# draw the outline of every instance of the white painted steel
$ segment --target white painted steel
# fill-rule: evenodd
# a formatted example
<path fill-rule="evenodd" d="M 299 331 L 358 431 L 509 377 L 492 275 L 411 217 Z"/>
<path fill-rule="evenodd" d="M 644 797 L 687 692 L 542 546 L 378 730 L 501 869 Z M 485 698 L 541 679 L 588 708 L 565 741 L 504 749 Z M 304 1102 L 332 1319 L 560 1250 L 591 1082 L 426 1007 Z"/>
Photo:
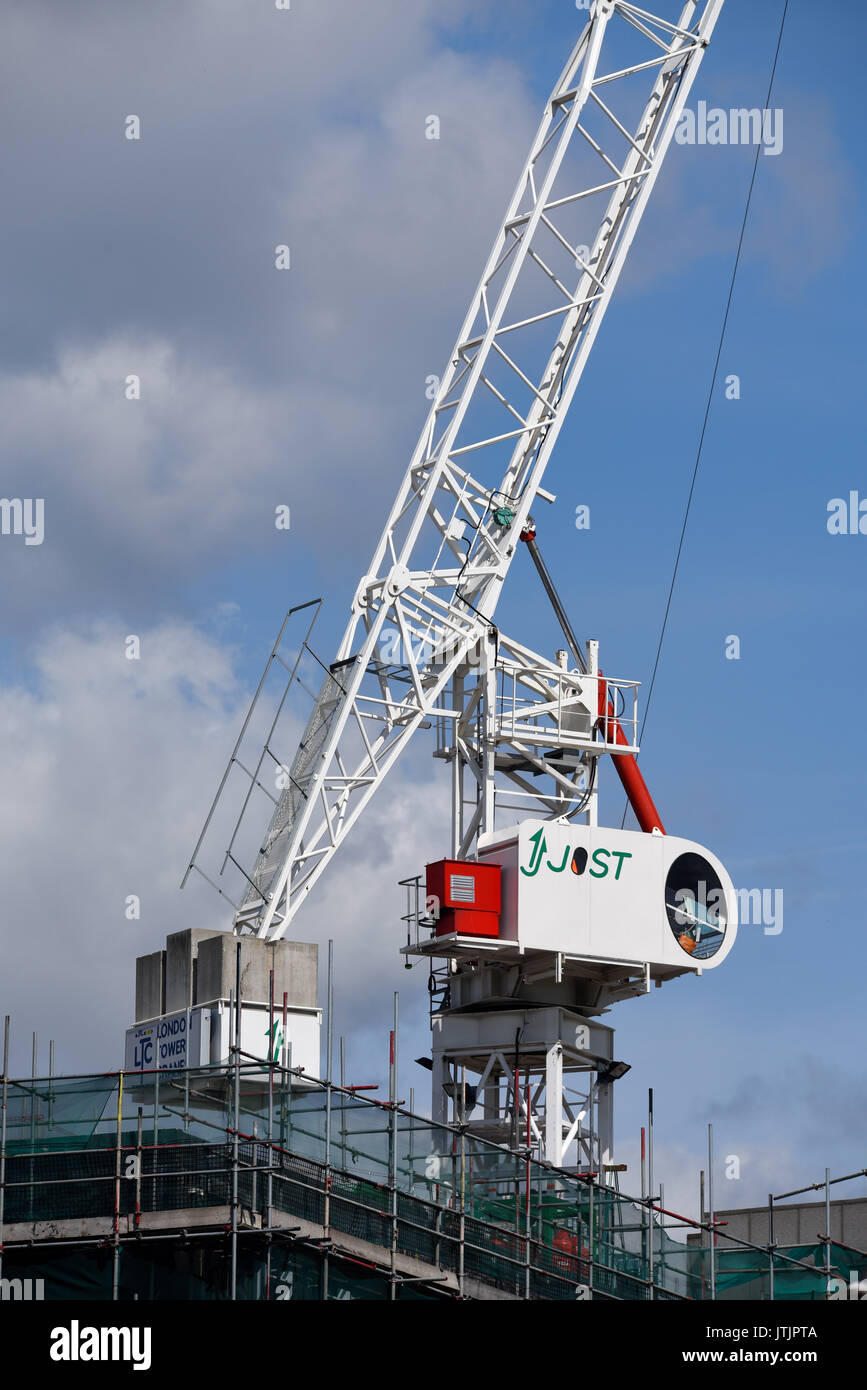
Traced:
<path fill-rule="evenodd" d="M 454 675 L 460 677 L 474 648 L 492 639 L 490 625 L 505 578 L 580 377 L 724 1 L 689 1 L 674 22 L 621 0 L 596 0 L 588 23 L 555 87 L 367 574 L 359 584 L 337 660 L 325 679 L 292 769 L 292 779 L 274 814 L 234 924 L 278 939 L 419 725 L 435 717 L 467 721 L 466 705 L 444 714 L 444 697 Z M 486 781 L 475 831 L 492 828 L 492 753 L 481 749 Z M 389 632 L 403 649 L 399 663 L 381 660 L 382 635 Z M 612 67 L 627 40 L 632 44 L 628 65 Z"/>
<path fill-rule="evenodd" d="M 478 846 L 480 862 L 501 864 L 502 877 L 501 936 L 522 950 L 567 956 L 571 973 L 581 973 L 581 962 L 649 965 L 652 974 L 672 969 L 688 972 L 715 968 L 724 961 L 734 945 L 738 927 L 738 899 L 730 877 L 719 860 L 701 845 L 676 837 L 529 819 L 507 831 L 482 837 Z M 705 914 L 695 914 L 682 896 L 678 901 L 676 934 L 666 908 L 665 891 L 669 870 L 687 857 L 694 857 L 709 867 L 703 895 Z M 679 942 L 679 936 L 694 932 L 700 937 L 691 955 Z"/>
<path fill-rule="evenodd" d="M 583 1019 L 567 1008 L 529 1006 L 464 1013 L 458 1011 L 435 1016 L 432 1022 L 433 1111 L 443 1123 L 465 1122 L 471 1133 L 523 1150 L 527 1135 L 527 1084 L 530 1092 L 530 1142 L 537 1155 L 558 1168 L 570 1158 L 583 1171 L 598 1171 L 613 1158 L 612 1084 L 597 1084 L 598 1068 L 613 1059 L 613 1029 L 596 1020 Z M 462 1115 L 460 1075 L 474 1088 L 475 1096 Z M 597 1126 L 587 1122 L 591 1107 L 596 1108 Z M 516 1066 L 520 1084 L 515 1086 Z"/>

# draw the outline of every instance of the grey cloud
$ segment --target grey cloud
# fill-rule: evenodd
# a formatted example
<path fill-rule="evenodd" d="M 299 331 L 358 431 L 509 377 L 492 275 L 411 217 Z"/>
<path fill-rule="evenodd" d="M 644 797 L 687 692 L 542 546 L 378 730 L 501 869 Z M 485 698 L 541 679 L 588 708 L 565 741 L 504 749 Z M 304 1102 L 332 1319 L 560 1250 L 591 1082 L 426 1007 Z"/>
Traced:
<path fill-rule="evenodd" d="M 345 256 L 354 223 L 380 211 L 387 222 L 399 197 L 400 171 L 391 166 L 389 191 L 383 203 L 381 171 L 389 154 L 378 115 L 393 93 L 414 83 L 436 60 L 434 3 L 406 5 L 376 0 L 361 6 L 342 0 L 301 1 L 288 16 L 271 9 L 187 1 L 176 5 L 20 8 L 7 32 L 3 84 L 10 117 L 2 170 L 7 205 L 0 251 L 16 270 L 7 305 L 6 360 L 46 361 L 57 338 L 99 336 L 126 330 L 179 334 L 267 372 L 275 352 L 301 342 L 294 285 L 278 288 L 272 246 L 291 237 L 307 212 L 297 186 L 328 133 L 369 132 L 371 144 L 364 167 L 353 171 L 352 223 L 340 228 Z M 480 59 L 466 61 L 475 70 L 493 126 L 512 130 L 522 104 L 500 71 Z M 485 206 L 487 191 L 472 168 L 458 191 Z M 126 141 L 122 123 L 129 112 L 142 118 L 142 139 Z M 436 87 L 445 113 L 452 109 L 448 73 Z M 426 246 L 405 247 L 403 254 L 422 266 Z M 481 133 L 496 166 L 497 138 Z M 318 222 L 313 241 L 329 229 Z M 325 299 L 327 283 L 312 289 Z"/>
<path fill-rule="evenodd" d="M 5 495 L 46 498 L 46 541 L 34 564 L 7 543 L 0 554 L 5 576 L 22 598 L 6 625 L 30 625 L 36 612 L 111 611 L 125 602 L 157 612 L 177 586 L 234 556 L 274 547 L 273 506 L 293 506 L 292 555 L 327 536 L 337 558 L 350 554 L 346 585 L 366 560 L 377 525 L 426 413 L 425 378 L 439 371 L 514 173 L 513 145 L 524 141 L 532 119 L 521 79 L 506 64 L 435 51 L 431 23 L 443 21 L 437 6 L 331 5 L 292 9 L 292 51 L 275 54 L 271 15 L 242 25 L 237 6 L 192 5 L 128 11 L 128 23 L 96 4 L 52 25 L 43 9 L 16 13 L 6 60 L 18 139 L 8 142 L 5 173 L 10 212 L 0 253 L 17 269 L 6 310 L 2 469 Z M 124 141 L 121 121 L 130 108 L 143 118 L 142 141 Z M 442 117 L 440 144 L 424 140 L 424 118 L 433 106 Z M 124 401 L 122 380 L 133 371 L 142 377 L 142 401 Z M 274 246 L 291 243 L 293 270 L 274 269 Z M 195 57 L 195 84 L 180 70 Z"/>
<path fill-rule="evenodd" d="M 855 1117 L 863 1115 L 867 1101 L 867 1079 L 834 1061 L 803 1053 L 792 1057 L 788 1064 L 771 1075 L 759 1070 L 752 1074 L 744 1073 L 727 1095 L 709 1097 L 705 1103 L 706 1112 L 726 1125 L 729 1131 L 743 1124 L 768 1137 L 781 1133 L 799 1137 L 812 1136 L 810 1142 L 814 1148 L 817 1142 L 836 1152 L 846 1141 L 858 1143 L 863 1150 L 863 1133 L 857 1133 Z"/>
<path fill-rule="evenodd" d="M 151 611 L 153 603 L 166 603 L 179 581 L 242 550 L 303 551 L 305 533 L 350 525 L 351 509 L 342 514 L 327 490 L 330 470 L 345 470 L 357 454 L 356 433 L 369 434 L 375 418 L 369 404 L 340 390 L 296 383 L 283 392 L 250 382 L 222 366 L 185 358 L 166 342 L 113 339 L 92 350 L 67 348 L 50 374 L 27 373 L 0 378 L 0 409 L 5 419 L 5 495 L 45 497 L 45 541 L 40 547 L 25 547 L 20 537 L 4 536 L 0 542 L 4 577 L 19 590 L 20 600 L 5 622 L 27 625 L 50 609 Z M 277 532 L 275 507 L 289 504 L 295 531 Z M 123 383 L 130 372 L 141 376 L 141 400 L 126 400 Z"/>
<path fill-rule="evenodd" d="M 152 6 L 17 6 L 8 29 L 5 99 L 12 114 L 3 170 L 8 212 L 0 252 L 14 268 L 6 312 L 0 397 L 5 425 L 2 460 L 5 495 L 46 498 L 46 544 L 30 552 L 4 543 L 0 559 L 21 600 L 4 622 L 20 631 L 42 611 L 160 611 L 178 587 L 235 557 L 274 551 L 273 506 L 293 506 L 292 564 L 309 563 L 311 548 L 327 555 L 330 578 L 349 587 L 366 560 L 381 518 L 426 414 L 425 378 L 441 369 L 536 119 L 536 104 L 515 64 L 443 48 L 442 33 L 481 18 L 470 4 L 298 1 L 290 13 L 189 0 Z M 715 223 L 711 193 L 720 157 L 677 147 L 638 238 L 624 290 L 653 281 L 662 245 L 666 267 L 727 249 L 731 236 Z M 130 371 L 142 374 L 142 401 L 124 402 L 121 382 Z M 141 142 L 123 139 L 122 120 L 132 109 L 143 118 Z M 293 269 L 275 271 L 272 248 L 284 239 L 292 247 Z M 441 141 L 424 140 L 424 119 L 434 112 L 442 121 Z M 774 161 L 773 177 L 786 179 L 786 154 Z"/>

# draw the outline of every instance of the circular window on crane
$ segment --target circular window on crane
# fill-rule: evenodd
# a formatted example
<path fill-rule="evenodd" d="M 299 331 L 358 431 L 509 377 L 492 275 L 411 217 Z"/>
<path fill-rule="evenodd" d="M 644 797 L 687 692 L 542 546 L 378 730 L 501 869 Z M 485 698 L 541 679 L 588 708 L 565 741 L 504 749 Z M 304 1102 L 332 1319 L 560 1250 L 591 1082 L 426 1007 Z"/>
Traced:
<path fill-rule="evenodd" d="M 670 866 L 665 885 L 665 902 L 667 915 L 673 934 L 684 952 L 695 961 L 707 960 L 717 952 L 723 941 L 727 923 L 725 894 L 718 876 L 710 863 L 698 854 L 688 853 L 678 857 Z"/>

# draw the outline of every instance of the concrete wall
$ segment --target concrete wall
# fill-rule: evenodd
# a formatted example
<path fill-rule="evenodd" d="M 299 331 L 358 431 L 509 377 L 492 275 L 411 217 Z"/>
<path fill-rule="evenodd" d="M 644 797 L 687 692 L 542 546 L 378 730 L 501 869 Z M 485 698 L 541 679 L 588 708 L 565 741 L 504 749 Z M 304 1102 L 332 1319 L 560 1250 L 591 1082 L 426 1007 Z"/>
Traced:
<path fill-rule="evenodd" d="M 289 1007 L 316 1008 L 318 1003 L 318 948 L 315 944 L 284 941 L 270 943 L 251 936 L 237 937 L 231 933 L 192 928 L 168 935 L 165 949 L 136 959 L 135 1023 L 139 1023 L 199 1004 L 227 998 L 236 985 L 236 947 L 241 944 L 241 997 L 243 1001 L 267 1004 L 269 999 L 269 971 L 274 970 L 274 1008 L 281 1009 L 285 991 Z"/>
<path fill-rule="evenodd" d="M 165 1013 L 171 1013 L 185 1009 L 196 1003 L 196 964 L 198 949 L 201 943 L 213 937 L 213 933 L 207 929 L 193 928 L 169 935 L 166 940 Z"/>
<path fill-rule="evenodd" d="M 315 944 L 281 941 L 271 944 L 250 936 L 239 938 L 231 934 L 213 935 L 199 946 L 197 992 L 197 1003 L 228 997 L 236 982 L 236 953 L 239 940 L 241 947 L 241 997 L 243 1001 L 267 1004 L 269 999 L 269 973 L 273 968 L 275 1009 L 281 1008 L 284 991 L 288 994 L 287 1005 L 297 1007 L 316 1007 L 318 999 L 317 975 L 318 971 L 318 949 Z"/>
<path fill-rule="evenodd" d="M 165 950 L 159 950 L 148 955 L 139 957 L 136 962 L 135 1006 L 135 1023 L 141 1022 L 161 1016 L 165 1011 L 164 991 L 165 959 Z"/>
<path fill-rule="evenodd" d="M 824 1200 L 797 1204 L 789 1202 L 774 1205 L 774 1239 L 780 1246 L 815 1244 L 818 1236 L 824 1236 L 826 1223 Z M 831 1235 L 833 1240 L 867 1253 L 867 1198 L 836 1200 L 831 1196 Z M 768 1210 L 765 1206 L 716 1212 L 717 1219 L 728 1222 L 720 1233 L 720 1246 L 726 1246 L 725 1233 L 764 1246 L 769 1238 Z M 690 1236 L 690 1243 L 696 1243 L 696 1236 Z"/>

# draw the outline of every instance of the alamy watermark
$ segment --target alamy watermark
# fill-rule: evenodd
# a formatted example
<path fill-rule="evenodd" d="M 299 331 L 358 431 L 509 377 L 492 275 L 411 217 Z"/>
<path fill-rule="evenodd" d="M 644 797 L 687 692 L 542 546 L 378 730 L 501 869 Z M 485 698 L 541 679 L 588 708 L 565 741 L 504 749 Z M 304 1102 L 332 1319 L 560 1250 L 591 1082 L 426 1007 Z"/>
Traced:
<path fill-rule="evenodd" d="M 867 535 L 867 498 L 862 499 L 857 490 L 850 490 L 848 498 L 831 498 L 827 504 L 827 532 L 832 535 Z"/>
<path fill-rule="evenodd" d="M 133 1371 L 148 1370 L 151 1365 L 152 1333 L 150 1327 L 134 1326 L 81 1326 L 77 1319 L 72 1319 L 68 1326 L 61 1325 L 51 1329 L 49 1355 L 54 1362 L 117 1362 L 131 1362 Z"/>
<path fill-rule="evenodd" d="M 736 888 L 735 893 L 738 905 L 738 921 L 740 926 L 761 926 L 765 935 L 776 936 L 783 932 L 784 910 L 784 889 Z M 697 916 L 716 926 L 725 903 L 725 894 L 721 888 L 708 889 L 706 882 L 700 881 L 696 892 L 684 889 L 675 893 L 675 919 L 678 926 L 688 926 Z"/>
<path fill-rule="evenodd" d="M 827 1291 L 827 1300 L 832 1301 L 846 1300 L 859 1301 L 867 1301 L 867 1279 L 861 1278 L 859 1272 L 853 1269 L 849 1273 L 848 1284 L 841 1276 L 831 1277 L 828 1282 Z"/>
<path fill-rule="evenodd" d="M 784 113 L 782 108 L 769 109 L 749 108 L 708 108 L 707 102 L 699 100 L 696 111 L 685 107 L 679 119 L 674 138 L 680 145 L 761 145 L 765 155 L 776 156 L 783 152 L 784 140 Z"/>
<path fill-rule="evenodd" d="M 0 1301 L 42 1301 L 45 1297 L 45 1281 L 41 1278 L 34 1279 L 28 1278 L 5 1278 L 0 1278 Z"/>
<path fill-rule="evenodd" d="M 425 637 L 411 638 L 407 646 L 399 630 L 392 627 L 384 627 L 380 634 L 378 655 L 380 662 L 392 666 L 402 667 L 413 664 L 419 667 L 433 663 L 445 664 L 452 660 L 463 648 L 463 642 L 458 638 L 437 642 Z M 470 665 L 477 666 L 482 664 L 484 639 L 480 638 L 466 650 L 465 659 Z"/>
<path fill-rule="evenodd" d="M 42 545 L 44 538 L 44 499 L 0 498 L 0 536 L 23 536 L 25 545 Z"/>

